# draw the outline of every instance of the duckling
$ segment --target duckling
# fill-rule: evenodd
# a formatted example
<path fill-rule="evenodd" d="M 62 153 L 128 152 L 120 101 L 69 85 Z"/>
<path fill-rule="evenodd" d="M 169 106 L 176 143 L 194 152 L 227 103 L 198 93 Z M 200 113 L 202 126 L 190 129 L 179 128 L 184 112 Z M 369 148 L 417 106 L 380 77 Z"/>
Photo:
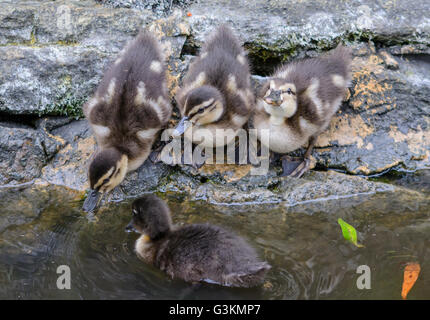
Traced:
<path fill-rule="evenodd" d="M 172 227 L 170 211 L 166 203 L 154 195 L 146 195 L 136 200 L 132 203 L 132 219 L 126 228 L 126 232 L 133 230 L 141 234 L 134 246 L 137 254 L 143 261 L 160 269 L 172 278 L 179 278 L 189 282 L 205 282 L 214 283 L 226 286 L 243 287 L 252 287 L 260 285 L 263 281 L 266 273 L 272 267 L 267 263 L 259 260 L 254 249 L 241 238 L 219 227 L 206 224 L 195 224 L 179 227 Z"/>
<path fill-rule="evenodd" d="M 282 156 L 283 175 L 289 175 L 295 177 L 300 177 L 309 170 L 311 153 L 318 135 L 326 129 L 332 117 L 339 108 L 351 79 L 350 70 L 351 54 L 350 49 L 338 44 L 338 47 L 325 56 L 303 60 L 284 65 L 277 69 L 258 93 L 256 111 L 252 120 L 260 141 L 271 150 L 277 153 L 284 154 L 295 150 L 308 143 L 307 149 L 303 159 L 298 159 L 286 156 Z M 263 136 L 261 130 L 269 130 L 269 135 Z"/>
<path fill-rule="evenodd" d="M 251 86 L 249 64 L 246 54 L 237 38 L 229 27 L 222 25 L 210 35 L 209 39 L 203 47 L 200 54 L 192 64 L 184 79 L 182 88 L 179 89 L 175 98 L 182 117 L 172 136 L 180 136 L 185 133 L 185 137 L 189 138 L 194 143 L 206 147 L 221 147 L 231 142 L 240 128 L 248 121 L 249 117 L 255 106 L 255 98 Z M 218 129 L 231 129 L 229 133 L 221 133 Z M 192 134 L 187 131 L 193 124 Z M 232 129 L 235 134 L 231 134 Z"/>
<path fill-rule="evenodd" d="M 97 207 L 102 195 L 108 193 L 121 183 L 127 172 L 137 169 L 144 162 L 148 156 L 155 138 L 160 129 L 165 126 L 170 117 L 172 108 L 168 98 L 168 93 L 166 79 L 166 68 L 161 48 L 157 40 L 151 34 L 142 32 L 123 49 L 116 60 L 104 76 L 93 97 L 83 107 L 84 113 L 95 135 L 99 149 L 95 154 L 89 168 L 89 182 L 91 190 L 83 206 L 84 211 L 92 211 Z"/>

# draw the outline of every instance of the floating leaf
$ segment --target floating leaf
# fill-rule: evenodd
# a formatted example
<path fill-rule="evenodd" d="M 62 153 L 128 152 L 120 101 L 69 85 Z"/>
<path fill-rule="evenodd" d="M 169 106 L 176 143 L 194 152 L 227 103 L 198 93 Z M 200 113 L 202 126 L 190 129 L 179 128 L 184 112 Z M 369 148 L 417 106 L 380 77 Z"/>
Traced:
<path fill-rule="evenodd" d="M 411 290 L 415 283 L 418 278 L 421 269 L 419 264 L 417 263 L 408 263 L 405 268 L 404 273 L 404 278 L 403 282 L 401 295 L 403 299 L 406 299 L 409 292 Z"/>
<path fill-rule="evenodd" d="M 341 226 L 342 232 L 343 235 L 346 240 L 354 244 L 355 246 L 360 247 L 365 247 L 362 245 L 357 243 L 357 233 L 354 227 L 347 223 L 343 220 L 340 217 L 338 220 L 339 225 Z"/>

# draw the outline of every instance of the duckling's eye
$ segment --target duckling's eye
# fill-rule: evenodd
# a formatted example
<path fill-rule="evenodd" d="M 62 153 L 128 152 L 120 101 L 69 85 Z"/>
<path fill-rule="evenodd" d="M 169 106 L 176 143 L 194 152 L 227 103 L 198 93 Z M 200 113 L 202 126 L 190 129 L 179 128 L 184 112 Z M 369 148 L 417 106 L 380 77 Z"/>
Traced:
<path fill-rule="evenodd" d="M 285 91 L 283 92 L 286 93 L 290 95 L 293 94 L 291 95 L 295 95 L 295 93 L 291 90 L 293 89 L 289 88 Z"/>
<path fill-rule="evenodd" d="M 200 114 L 204 112 L 204 108 L 199 108 L 201 109 L 197 109 L 199 110 L 196 112 Z"/>
<path fill-rule="evenodd" d="M 103 183 L 103 185 L 108 183 L 109 179 L 107 178 L 105 180 L 104 178 L 102 185 Z"/>

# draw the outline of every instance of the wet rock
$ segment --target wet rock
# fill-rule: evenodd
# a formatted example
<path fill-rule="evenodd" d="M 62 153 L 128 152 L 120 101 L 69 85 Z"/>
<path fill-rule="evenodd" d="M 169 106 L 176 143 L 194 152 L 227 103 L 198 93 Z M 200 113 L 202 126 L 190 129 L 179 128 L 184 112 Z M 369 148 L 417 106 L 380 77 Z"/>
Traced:
<path fill-rule="evenodd" d="M 393 171 L 386 175 L 382 178 L 380 178 L 383 182 L 390 183 L 418 191 L 424 194 L 430 195 L 430 169 L 426 169 L 420 170 L 414 172 L 402 171 Z"/>
<path fill-rule="evenodd" d="M 111 200 L 122 200 L 131 197 L 137 197 L 143 193 L 152 192 L 158 192 L 165 181 L 169 181 L 173 168 L 161 163 L 155 164 L 148 159 L 144 163 L 139 169 L 128 174 L 123 183 L 113 192 Z"/>
<path fill-rule="evenodd" d="M 49 200 L 49 193 L 39 188 L 28 188 L 26 185 L 21 187 L 7 188 L 0 189 L 0 233 L 12 226 L 21 226 L 30 223 L 36 219 L 46 207 Z"/>
<path fill-rule="evenodd" d="M 287 205 L 295 205 L 311 201 L 320 201 L 341 198 L 361 194 L 372 194 L 378 192 L 384 192 L 395 191 L 391 185 L 379 183 L 370 182 L 365 179 L 346 175 L 332 171 L 326 172 L 311 172 L 301 179 L 282 177 L 278 175 L 276 169 L 271 169 L 267 174 L 259 176 L 254 176 L 249 174 L 250 170 L 249 166 L 245 166 L 242 171 L 243 176 L 236 179 L 231 180 L 231 172 L 236 170 L 231 168 L 228 172 L 224 172 L 224 177 L 216 183 L 214 179 L 206 177 L 206 181 L 192 184 L 189 177 L 187 183 L 184 184 L 184 179 L 177 176 L 164 186 L 164 190 L 179 193 L 183 193 L 191 200 L 203 200 L 215 204 L 245 204 L 276 203 L 281 202 Z"/>

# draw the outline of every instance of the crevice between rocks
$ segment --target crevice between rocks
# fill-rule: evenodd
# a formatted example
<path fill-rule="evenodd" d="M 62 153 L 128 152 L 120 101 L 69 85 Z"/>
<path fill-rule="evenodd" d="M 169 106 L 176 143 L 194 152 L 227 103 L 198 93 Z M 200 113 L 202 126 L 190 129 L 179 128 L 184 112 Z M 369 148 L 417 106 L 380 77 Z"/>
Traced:
<path fill-rule="evenodd" d="M 40 118 L 38 115 L 34 114 L 35 115 L 29 114 L 10 114 L 6 112 L 2 111 L 0 111 L 0 125 L 4 127 L 17 128 L 37 129 L 37 122 Z"/>

